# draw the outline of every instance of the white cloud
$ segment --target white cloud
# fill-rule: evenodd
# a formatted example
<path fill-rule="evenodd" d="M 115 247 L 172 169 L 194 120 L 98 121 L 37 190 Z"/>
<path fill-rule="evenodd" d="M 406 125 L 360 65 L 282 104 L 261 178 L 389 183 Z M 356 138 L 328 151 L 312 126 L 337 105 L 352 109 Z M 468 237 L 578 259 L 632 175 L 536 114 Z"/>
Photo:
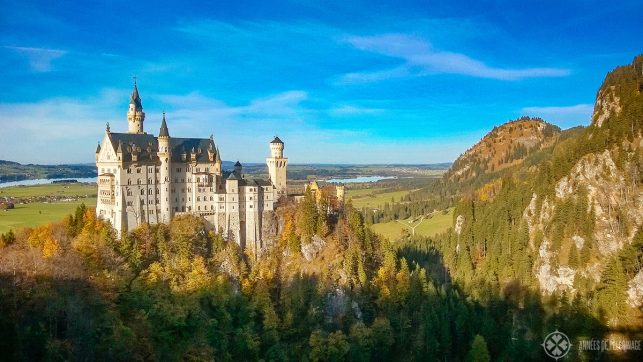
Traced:
<path fill-rule="evenodd" d="M 333 116 L 347 116 L 354 115 L 373 114 L 377 114 L 382 113 L 386 110 L 378 108 L 371 108 L 358 106 L 348 105 L 342 105 L 340 106 L 334 107 L 329 110 L 329 113 Z"/>
<path fill-rule="evenodd" d="M 569 75 L 570 70 L 559 68 L 509 68 L 493 67 L 464 54 L 436 49 L 427 41 L 420 38 L 403 34 L 386 34 L 373 36 L 351 36 L 344 38 L 345 42 L 358 49 L 404 60 L 404 64 L 392 69 L 373 72 L 350 73 L 343 76 L 341 81 L 347 83 L 376 81 L 389 78 L 408 76 L 423 76 L 436 73 L 458 74 L 482 78 L 505 80 L 515 80 L 539 77 L 557 77 Z"/>
<path fill-rule="evenodd" d="M 11 50 L 27 58 L 29 62 L 31 69 L 37 72 L 48 72 L 52 70 L 52 61 L 65 55 L 67 51 L 55 49 L 28 47 L 4 46 L 3 47 Z"/>
<path fill-rule="evenodd" d="M 520 115 L 537 116 L 565 128 L 571 127 L 583 124 L 588 124 L 593 111 L 593 104 L 576 104 L 578 105 L 566 106 L 539 106 L 525 107 L 520 110 Z"/>

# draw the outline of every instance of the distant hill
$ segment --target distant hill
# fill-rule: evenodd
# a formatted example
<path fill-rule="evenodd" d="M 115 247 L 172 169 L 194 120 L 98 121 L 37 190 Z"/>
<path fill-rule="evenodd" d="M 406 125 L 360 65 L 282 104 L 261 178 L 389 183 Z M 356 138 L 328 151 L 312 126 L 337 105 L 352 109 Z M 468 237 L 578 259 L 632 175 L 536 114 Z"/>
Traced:
<path fill-rule="evenodd" d="M 77 178 L 95 177 L 97 173 L 95 165 L 38 165 L 30 164 L 24 165 L 13 161 L 0 160 L 0 183 L 5 182 L 17 181 L 35 179 Z"/>
<path fill-rule="evenodd" d="M 495 128 L 486 135 L 476 144 L 459 157 L 453 164 L 446 176 L 452 181 L 465 181 L 485 173 L 496 172 L 511 166 L 519 164 L 529 155 L 553 144 L 561 133 L 560 127 L 550 124 L 539 118 L 523 117 L 509 122 Z"/>

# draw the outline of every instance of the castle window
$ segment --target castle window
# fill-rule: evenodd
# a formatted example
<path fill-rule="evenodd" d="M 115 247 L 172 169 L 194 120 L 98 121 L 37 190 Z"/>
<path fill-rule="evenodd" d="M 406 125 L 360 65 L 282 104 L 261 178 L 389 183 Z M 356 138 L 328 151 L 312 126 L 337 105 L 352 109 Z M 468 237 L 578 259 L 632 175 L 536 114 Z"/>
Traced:
<path fill-rule="evenodd" d="M 137 168 L 137 173 L 141 173 L 141 169 L 139 168 Z"/>
<path fill-rule="evenodd" d="M 181 172 L 181 168 L 177 168 L 176 170 L 177 172 Z"/>
<path fill-rule="evenodd" d="M 201 211 L 201 207 L 199 205 L 198 207 L 198 211 Z"/>
<path fill-rule="evenodd" d="M 127 196 L 132 196 L 132 191 L 131 190 L 127 190 Z"/>
<path fill-rule="evenodd" d="M 151 178 L 148 178 L 148 184 L 152 184 L 153 183 Z"/>
<path fill-rule="evenodd" d="M 140 200 L 140 204 L 143 205 L 144 205 L 144 200 Z"/>
<path fill-rule="evenodd" d="M 182 212 L 185 212 L 185 206 L 182 206 Z"/>
<path fill-rule="evenodd" d="M 249 205 L 249 208 L 253 208 L 253 205 Z"/>
<path fill-rule="evenodd" d="M 156 191 L 157 195 L 159 193 L 159 189 L 157 187 Z"/>
<path fill-rule="evenodd" d="M 224 209 L 224 205 L 220 205 L 219 209 L 220 207 L 220 209 Z"/>
<path fill-rule="evenodd" d="M 145 190 L 141 190 L 140 194 L 141 192 L 141 195 L 145 195 Z"/>
<path fill-rule="evenodd" d="M 141 184 L 141 180 L 139 179 L 137 179 L 137 184 L 141 185 L 139 184 Z"/>
<path fill-rule="evenodd" d="M 250 195 L 249 200 L 253 200 L 252 195 L 251 197 Z"/>
<path fill-rule="evenodd" d="M 210 201 L 213 201 L 214 197 L 213 199 L 213 196 L 210 196 Z"/>
<path fill-rule="evenodd" d="M 214 205 L 211 205 L 211 210 L 214 210 Z"/>
<path fill-rule="evenodd" d="M 201 201 L 200 198 L 200 196 L 197 196 L 197 201 Z"/>
<path fill-rule="evenodd" d="M 219 199 L 219 201 L 224 201 L 224 197 L 222 196 L 220 196 Z"/>
<path fill-rule="evenodd" d="M 127 201 L 126 205 L 128 206 L 132 206 L 132 201 Z"/>
<path fill-rule="evenodd" d="M 127 174 L 131 174 L 131 168 L 128 168 L 127 170 Z"/>
<path fill-rule="evenodd" d="M 128 185 L 131 185 L 131 179 L 128 179 Z"/>
<path fill-rule="evenodd" d="M 148 195 L 152 195 L 153 194 L 153 190 L 151 189 L 148 190 Z"/>

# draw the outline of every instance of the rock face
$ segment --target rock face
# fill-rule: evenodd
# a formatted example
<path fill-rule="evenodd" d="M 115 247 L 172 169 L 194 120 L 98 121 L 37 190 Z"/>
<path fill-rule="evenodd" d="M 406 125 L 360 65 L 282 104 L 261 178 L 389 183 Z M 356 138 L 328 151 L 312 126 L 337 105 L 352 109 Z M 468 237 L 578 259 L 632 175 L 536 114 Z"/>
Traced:
<path fill-rule="evenodd" d="M 643 270 L 640 270 L 632 280 L 628 284 L 628 288 L 627 292 L 628 296 L 628 304 L 634 308 L 643 306 Z"/>
<path fill-rule="evenodd" d="M 592 122 L 598 127 L 602 127 L 604 121 L 613 115 L 617 115 L 621 112 L 620 97 L 617 96 L 615 90 L 615 86 L 610 86 L 606 89 L 601 89 L 598 94 L 592 118 Z"/>
<path fill-rule="evenodd" d="M 302 254 L 306 260 L 310 262 L 316 257 L 326 244 L 324 239 L 317 235 L 313 235 L 309 243 L 302 243 L 301 250 Z"/>

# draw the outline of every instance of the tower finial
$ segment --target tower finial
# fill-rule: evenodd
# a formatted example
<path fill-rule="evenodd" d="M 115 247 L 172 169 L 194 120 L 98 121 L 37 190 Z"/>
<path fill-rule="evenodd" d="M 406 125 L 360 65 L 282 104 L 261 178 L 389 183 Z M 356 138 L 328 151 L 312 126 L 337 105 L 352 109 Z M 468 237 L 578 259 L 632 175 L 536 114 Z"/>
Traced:
<path fill-rule="evenodd" d="M 106 131 L 107 133 L 111 133 L 109 122 L 107 122 L 106 125 Z"/>
<path fill-rule="evenodd" d="M 135 74 L 133 77 L 134 83 L 135 88 L 137 85 L 137 77 Z"/>

